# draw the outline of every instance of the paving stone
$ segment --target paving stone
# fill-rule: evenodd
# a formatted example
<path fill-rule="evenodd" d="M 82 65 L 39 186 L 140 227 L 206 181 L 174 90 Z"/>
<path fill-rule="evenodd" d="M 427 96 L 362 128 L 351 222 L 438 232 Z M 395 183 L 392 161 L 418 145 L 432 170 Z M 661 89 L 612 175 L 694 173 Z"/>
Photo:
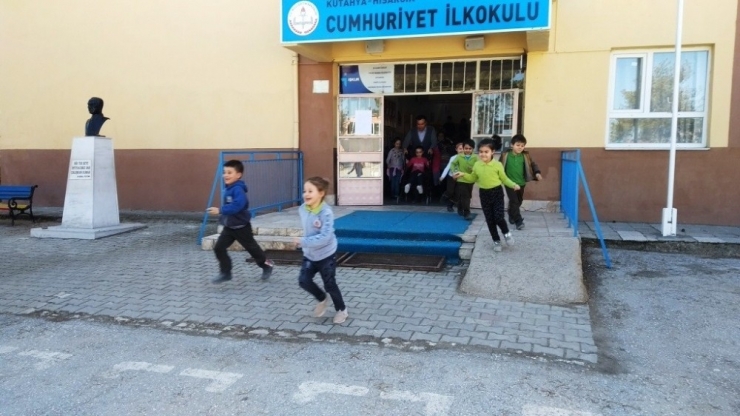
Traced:
<path fill-rule="evenodd" d="M 561 348 L 552 348 L 539 345 L 534 345 L 532 352 L 535 353 L 551 355 L 559 357 L 565 357 L 565 350 Z"/>
<path fill-rule="evenodd" d="M 531 343 L 524 343 L 504 341 L 501 341 L 500 348 L 503 349 L 508 349 L 527 352 L 532 352 L 533 347 Z"/>
<path fill-rule="evenodd" d="M 262 319 L 257 321 L 257 323 L 255 323 L 254 327 L 259 328 L 265 328 L 276 329 L 281 325 L 284 323 L 281 321 L 275 321 Z"/>
<path fill-rule="evenodd" d="M 230 316 L 214 316 L 205 322 L 208 323 L 216 323 L 220 324 L 227 325 L 232 322 L 234 318 Z"/>
<path fill-rule="evenodd" d="M 411 332 L 405 331 L 389 330 L 391 329 L 387 330 L 383 333 L 383 337 L 392 338 L 398 338 L 406 341 L 410 340 L 413 333 Z"/>
<path fill-rule="evenodd" d="M 276 329 L 281 330 L 289 330 L 299 332 L 303 331 L 308 325 L 307 323 L 298 323 L 288 322 L 284 322 Z M 232 322 L 232 324 L 234 323 L 236 322 Z"/>
<path fill-rule="evenodd" d="M 402 331 L 405 324 L 403 323 L 392 323 L 380 322 L 376 325 L 376 329 L 385 329 L 389 330 Z"/>
<path fill-rule="evenodd" d="M 471 338 L 470 343 L 470 345 L 480 345 L 490 347 L 495 349 L 499 349 L 500 347 L 501 341 L 495 340 L 490 340 L 475 338 Z"/>
<path fill-rule="evenodd" d="M 188 316 L 189 315 L 183 314 L 177 314 L 171 313 L 165 315 L 160 318 L 160 320 L 165 321 L 181 322 L 181 321 L 185 320 Z"/>
<path fill-rule="evenodd" d="M 332 330 L 332 325 L 321 325 L 314 323 L 310 323 L 305 327 L 303 328 L 303 332 L 311 332 L 328 333 L 331 328 Z M 313 318 L 314 320 L 317 318 Z"/>
<path fill-rule="evenodd" d="M 458 337 L 446 335 L 442 335 L 440 342 L 457 343 L 455 344 L 468 345 L 471 339 L 470 337 Z"/>
<path fill-rule="evenodd" d="M 460 331 L 456 329 L 451 329 L 439 327 L 432 326 L 429 332 L 429 333 L 434 334 L 446 335 L 454 337 L 457 336 Z"/>
<path fill-rule="evenodd" d="M 411 341 L 418 340 L 423 340 L 433 342 L 439 342 L 439 341 L 442 336 L 442 335 L 423 332 L 413 332 L 413 334 L 411 337 Z"/>

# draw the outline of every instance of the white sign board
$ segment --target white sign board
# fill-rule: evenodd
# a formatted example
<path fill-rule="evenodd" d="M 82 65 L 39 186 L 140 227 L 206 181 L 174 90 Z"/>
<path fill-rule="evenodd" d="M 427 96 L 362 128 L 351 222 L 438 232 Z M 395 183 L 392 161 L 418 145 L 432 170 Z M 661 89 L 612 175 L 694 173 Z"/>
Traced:
<path fill-rule="evenodd" d="M 88 180 L 92 179 L 92 160 L 72 160 L 71 163 L 69 175 L 69 179 L 76 180 Z"/>

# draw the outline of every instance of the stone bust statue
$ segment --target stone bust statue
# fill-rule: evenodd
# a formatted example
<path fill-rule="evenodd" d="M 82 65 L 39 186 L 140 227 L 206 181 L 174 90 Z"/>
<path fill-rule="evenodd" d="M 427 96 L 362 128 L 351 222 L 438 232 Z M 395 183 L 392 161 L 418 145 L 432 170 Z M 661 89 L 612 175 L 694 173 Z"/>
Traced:
<path fill-rule="evenodd" d="M 109 118 L 105 117 L 102 113 L 104 103 L 102 99 L 97 97 L 91 97 L 88 102 L 88 112 L 92 115 L 85 125 L 85 136 L 101 136 L 99 133 L 103 125 Z"/>

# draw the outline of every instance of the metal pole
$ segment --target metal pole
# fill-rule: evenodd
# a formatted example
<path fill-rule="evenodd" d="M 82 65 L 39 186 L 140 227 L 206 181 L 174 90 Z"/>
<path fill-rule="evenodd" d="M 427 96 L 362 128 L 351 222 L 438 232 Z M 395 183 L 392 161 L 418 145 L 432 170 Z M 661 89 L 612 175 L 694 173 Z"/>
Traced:
<path fill-rule="evenodd" d="M 677 127 L 680 93 L 679 95 L 680 79 L 681 57 L 682 23 L 683 17 L 683 0 L 677 0 L 677 20 L 675 50 L 675 59 L 672 110 L 671 129 L 668 179 L 667 202 L 662 214 L 662 236 L 675 236 L 677 227 L 677 209 L 673 208 L 675 165 L 677 137 Z"/>

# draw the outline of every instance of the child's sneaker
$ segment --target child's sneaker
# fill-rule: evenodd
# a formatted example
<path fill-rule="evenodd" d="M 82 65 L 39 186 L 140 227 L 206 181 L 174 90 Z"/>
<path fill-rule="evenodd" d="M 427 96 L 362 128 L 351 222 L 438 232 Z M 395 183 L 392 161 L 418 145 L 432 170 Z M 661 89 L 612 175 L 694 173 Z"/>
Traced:
<path fill-rule="evenodd" d="M 419 194 L 423 194 L 423 187 L 421 185 L 417 185 L 417 187 L 416 188 Z"/>
<path fill-rule="evenodd" d="M 504 235 L 505 240 L 507 244 L 508 245 L 512 245 L 514 242 L 514 240 L 510 232 L 505 234 Z"/>
<path fill-rule="evenodd" d="M 346 306 L 345 309 L 340 311 L 337 311 L 333 319 L 333 323 L 336 324 L 340 324 L 345 322 L 348 317 L 348 312 Z"/>
<path fill-rule="evenodd" d="M 501 242 L 499 241 L 494 241 L 494 246 L 493 248 L 495 252 L 501 252 L 502 250 Z"/>
<path fill-rule="evenodd" d="M 519 224 L 516 227 L 517 230 L 523 230 L 525 228 L 525 224 L 523 222 Z"/>
<path fill-rule="evenodd" d="M 325 300 L 317 304 L 314 311 L 314 317 L 322 317 L 325 313 L 328 304 L 329 296 L 327 293 Z"/>
<path fill-rule="evenodd" d="M 409 183 L 407 183 L 404 187 L 404 193 L 408 194 L 410 192 L 410 188 L 411 184 Z"/>
<path fill-rule="evenodd" d="M 266 260 L 265 265 L 267 267 L 263 268 L 263 269 L 261 277 L 262 280 L 266 280 L 270 278 L 272 272 L 274 267 L 274 262 L 270 260 Z"/>
<path fill-rule="evenodd" d="M 231 273 L 227 273 L 221 272 L 217 277 L 211 280 L 212 283 L 217 284 L 232 280 L 232 276 Z"/>

